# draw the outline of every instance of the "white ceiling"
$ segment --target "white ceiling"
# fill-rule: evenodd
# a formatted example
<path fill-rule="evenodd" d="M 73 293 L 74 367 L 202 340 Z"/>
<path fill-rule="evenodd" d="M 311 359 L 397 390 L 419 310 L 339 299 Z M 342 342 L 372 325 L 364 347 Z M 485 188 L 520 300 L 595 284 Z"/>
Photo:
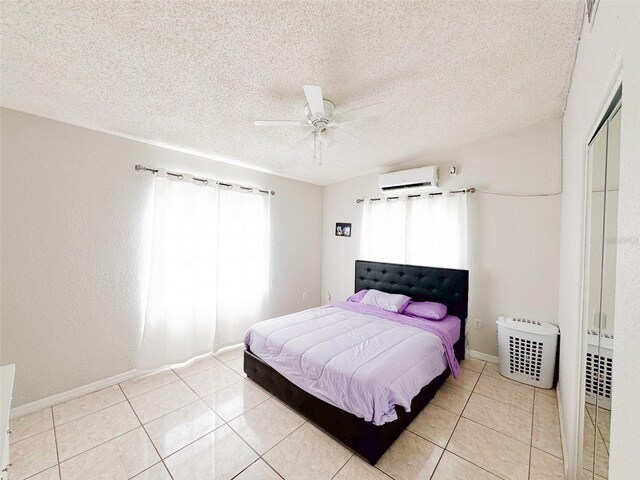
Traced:
<path fill-rule="evenodd" d="M 465 143 L 561 115 L 570 82 L 582 18 L 582 1 L 539 0 L 529 1 L 260 1 L 210 1 L 2 0 L 2 106 L 83 126 L 195 150 L 222 160 L 237 161 L 289 177 L 324 185 L 417 158 L 426 152 Z M 305 102 L 302 84 L 321 84 L 325 97 L 335 103 L 337 112 L 383 101 L 389 110 L 385 116 L 348 123 L 344 128 L 362 140 L 357 146 L 336 145 L 325 154 L 323 167 L 315 164 L 310 147 L 295 145 L 303 133 L 296 128 L 254 127 L 254 119 L 301 119 Z"/>

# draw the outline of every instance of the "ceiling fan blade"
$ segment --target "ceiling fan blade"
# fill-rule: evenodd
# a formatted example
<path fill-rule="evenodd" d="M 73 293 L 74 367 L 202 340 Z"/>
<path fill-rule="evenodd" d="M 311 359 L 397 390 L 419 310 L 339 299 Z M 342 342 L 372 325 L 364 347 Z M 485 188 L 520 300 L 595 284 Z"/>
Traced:
<path fill-rule="evenodd" d="M 305 94 L 310 110 L 314 116 L 324 117 L 325 114 L 323 97 L 322 90 L 320 86 L 312 85 L 304 85 L 303 87 Z"/>
<path fill-rule="evenodd" d="M 333 135 L 333 139 L 341 143 L 348 144 L 354 144 L 359 142 L 359 139 L 351 134 L 340 128 L 335 126 L 331 128 Z"/>
<path fill-rule="evenodd" d="M 253 123 L 258 126 L 306 126 L 306 124 L 300 121 L 295 121 L 273 120 L 258 120 Z"/>
<path fill-rule="evenodd" d="M 314 140 L 313 135 L 313 131 L 311 130 L 306 133 L 293 144 L 292 147 L 293 150 L 299 150 L 302 148 L 313 148 L 313 144 Z"/>
<path fill-rule="evenodd" d="M 377 103 L 371 105 L 365 106 L 335 115 L 333 121 L 338 122 L 346 122 L 358 119 L 384 114 L 386 110 L 385 103 Z"/>

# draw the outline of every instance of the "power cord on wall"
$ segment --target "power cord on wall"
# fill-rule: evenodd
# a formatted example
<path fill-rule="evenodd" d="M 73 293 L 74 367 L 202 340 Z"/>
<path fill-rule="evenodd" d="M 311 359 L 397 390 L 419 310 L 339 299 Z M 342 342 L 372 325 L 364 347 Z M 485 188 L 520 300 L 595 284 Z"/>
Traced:
<path fill-rule="evenodd" d="M 556 196 L 562 194 L 563 192 L 562 190 L 557 192 L 552 193 L 530 194 L 505 193 L 499 192 L 493 192 L 476 189 L 476 193 L 499 196 L 522 197 L 545 197 Z"/>

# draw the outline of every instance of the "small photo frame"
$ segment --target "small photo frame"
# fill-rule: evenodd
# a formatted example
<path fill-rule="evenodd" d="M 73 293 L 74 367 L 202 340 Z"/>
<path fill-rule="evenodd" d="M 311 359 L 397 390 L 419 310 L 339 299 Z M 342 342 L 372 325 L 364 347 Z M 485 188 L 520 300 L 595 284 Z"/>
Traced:
<path fill-rule="evenodd" d="M 351 237 L 351 223 L 336 223 L 335 232 L 335 236 L 350 237 Z"/>

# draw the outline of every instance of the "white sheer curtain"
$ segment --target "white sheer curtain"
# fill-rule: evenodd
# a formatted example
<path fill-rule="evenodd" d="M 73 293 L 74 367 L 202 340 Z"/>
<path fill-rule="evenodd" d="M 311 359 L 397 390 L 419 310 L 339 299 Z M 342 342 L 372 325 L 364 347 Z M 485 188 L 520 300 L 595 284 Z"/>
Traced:
<path fill-rule="evenodd" d="M 382 199 L 374 202 L 367 200 L 363 204 L 362 233 L 360 258 L 366 260 L 423 265 L 450 268 L 467 268 L 467 199 L 465 194 L 454 194 L 429 197 L 403 198 L 391 200 Z"/>
<path fill-rule="evenodd" d="M 407 208 L 406 263 L 449 268 L 467 268 L 467 194 L 454 194 L 437 196 L 428 198 L 407 199 Z"/>
<path fill-rule="evenodd" d="M 404 263 L 405 257 L 406 202 L 401 199 L 388 201 L 383 199 L 374 202 L 367 199 L 363 206 L 361 249 L 361 258 L 366 260 L 399 263 Z"/>
<path fill-rule="evenodd" d="M 219 240 L 218 293 L 218 313 L 219 321 L 216 328 L 215 346 L 220 347 L 242 340 L 247 329 L 256 322 L 264 320 L 269 288 L 270 200 L 270 195 L 243 193 L 230 190 L 221 189 L 220 194 Z"/>
<path fill-rule="evenodd" d="M 155 368 L 162 365 L 184 361 L 194 356 L 211 351 L 216 327 L 216 319 L 218 212 L 218 187 L 200 185 L 187 178 L 181 181 L 161 170 L 155 175 L 150 275 L 144 330 L 138 365 L 142 369 Z"/>
<path fill-rule="evenodd" d="M 137 368 L 148 369 L 184 361 L 222 346 L 242 341 L 246 329 L 252 324 L 262 320 L 268 296 L 269 254 L 270 234 L 269 195 L 220 189 L 211 181 L 207 186 L 184 174 L 182 181 L 160 169 L 155 177 L 150 272 L 144 332 Z"/>

